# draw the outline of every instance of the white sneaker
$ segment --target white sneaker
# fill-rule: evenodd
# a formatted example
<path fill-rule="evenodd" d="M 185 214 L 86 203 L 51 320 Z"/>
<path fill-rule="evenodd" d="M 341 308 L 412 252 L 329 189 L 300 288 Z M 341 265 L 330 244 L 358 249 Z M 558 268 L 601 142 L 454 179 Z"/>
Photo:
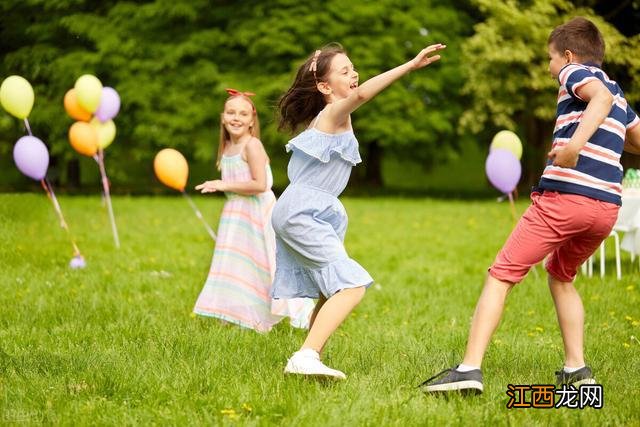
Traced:
<path fill-rule="evenodd" d="M 288 361 L 284 371 L 287 374 L 299 374 L 304 375 L 329 377 L 337 379 L 346 379 L 346 375 L 342 372 L 328 367 L 321 362 L 318 353 L 311 349 L 304 349 L 294 353 Z"/>

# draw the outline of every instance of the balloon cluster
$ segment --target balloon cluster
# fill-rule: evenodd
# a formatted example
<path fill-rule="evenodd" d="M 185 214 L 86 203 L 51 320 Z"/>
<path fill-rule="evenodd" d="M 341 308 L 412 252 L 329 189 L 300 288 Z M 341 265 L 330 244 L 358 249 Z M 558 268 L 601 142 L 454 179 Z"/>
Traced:
<path fill-rule="evenodd" d="M 47 148 L 41 140 L 31 134 L 27 119 L 33 107 L 35 98 L 33 89 L 31 85 L 27 80 L 20 76 L 12 75 L 4 80 L 0 88 L 0 102 L 3 108 L 10 114 L 19 119 L 23 120 L 28 131 L 29 135 L 21 137 L 14 146 L 13 155 L 15 163 L 20 172 L 28 177 L 37 181 L 41 181 L 45 178 L 49 162 L 49 153 Z"/>
<path fill-rule="evenodd" d="M 490 152 L 486 160 L 485 167 L 486 173 L 489 180 L 493 186 L 503 193 L 509 195 L 514 191 L 520 179 L 522 170 L 521 169 L 520 159 L 522 155 L 522 145 L 520 139 L 514 132 L 507 130 L 502 130 L 495 135 L 490 146 Z"/>
<path fill-rule="evenodd" d="M 66 93 L 64 99 L 64 106 L 69 116 L 77 120 L 69 129 L 69 140 L 72 147 L 80 154 L 94 158 L 98 164 L 102 179 L 103 189 L 111 223 L 115 246 L 119 248 L 120 244 L 110 196 L 109 184 L 104 163 L 103 152 L 114 140 L 116 133 L 116 127 L 112 119 L 118 114 L 120 107 L 120 98 L 116 90 L 110 87 L 104 87 L 98 78 L 88 73 L 78 78 L 73 88 Z"/>
<path fill-rule="evenodd" d="M 116 133 L 116 127 L 112 119 L 118 114 L 120 107 L 120 98 L 116 90 L 110 87 L 104 87 L 98 78 L 88 73 L 78 78 L 73 88 L 64 95 L 64 107 L 69 116 L 77 121 L 69 128 L 69 141 L 73 148 L 81 154 L 91 157 L 95 156 L 98 151 L 106 149 L 114 140 Z"/>
<path fill-rule="evenodd" d="M 86 263 L 72 236 L 54 192 L 53 187 L 46 178 L 49 162 L 49 153 L 47 148 L 41 140 L 32 135 L 28 120 L 29 115 L 33 107 L 35 98 L 33 89 L 30 83 L 21 76 L 14 75 L 5 79 L 0 86 L 0 103 L 7 112 L 17 118 L 23 120 L 28 134 L 18 139 L 14 147 L 13 155 L 17 168 L 25 175 L 30 178 L 41 182 L 43 188 L 49 197 L 59 218 L 61 227 L 67 231 L 75 254 L 68 265 L 73 269 L 84 268 Z"/>

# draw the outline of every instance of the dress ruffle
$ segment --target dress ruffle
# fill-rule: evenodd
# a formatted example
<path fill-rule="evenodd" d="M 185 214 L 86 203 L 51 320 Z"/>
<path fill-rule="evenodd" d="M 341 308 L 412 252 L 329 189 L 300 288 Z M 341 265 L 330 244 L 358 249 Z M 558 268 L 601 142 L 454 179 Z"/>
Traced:
<path fill-rule="evenodd" d="M 287 152 L 295 149 L 300 151 L 325 163 L 329 162 L 332 154 L 336 153 L 340 155 L 342 159 L 350 163 L 354 166 L 362 161 L 358 149 L 358 142 L 352 131 L 349 131 L 337 134 L 330 134 L 319 131 L 311 127 L 289 141 L 285 147 Z"/>
<path fill-rule="evenodd" d="M 318 298 L 320 292 L 328 299 L 340 290 L 364 286 L 368 287 L 373 283 L 373 279 L 366 270 L 351 258 L 345 258 L 330 263 L 320 268 L 309 268 L 301 266 L 297 266 L 291 269 L 277 268 L 272 289 L 272 297 L 277 299 L 282 298 Z"/>

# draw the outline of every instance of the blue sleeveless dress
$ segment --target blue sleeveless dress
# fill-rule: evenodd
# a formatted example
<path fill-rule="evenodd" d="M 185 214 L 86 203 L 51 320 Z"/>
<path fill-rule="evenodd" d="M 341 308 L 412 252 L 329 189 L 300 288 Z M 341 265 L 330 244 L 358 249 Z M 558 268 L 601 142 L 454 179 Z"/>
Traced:
<path fill-rule="evenodd" d="M 285 149 L 292 154 L 288 167 L 289 185 L 277 201 L 272 214 L 272 222 L 276 235 L 276 271 L 271 293 L 273 298 L 318 298 L 320 294 L 328 298 L 343 289 L 371 285 L 374 281 L 365 269 L 348 256 L 343 244 L 348 222 L 346 211 L 338 198 L 346 186 L 353 166 L 362 161 L 358 151 L 358 142 L 352 130 L 337 134 L 324 133 L 312 126 L 290 140 Z"/>

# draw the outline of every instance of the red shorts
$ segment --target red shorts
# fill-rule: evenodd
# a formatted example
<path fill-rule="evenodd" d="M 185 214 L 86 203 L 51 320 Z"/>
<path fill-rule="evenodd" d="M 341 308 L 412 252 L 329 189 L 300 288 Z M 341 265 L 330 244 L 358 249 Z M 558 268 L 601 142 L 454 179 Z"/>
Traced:
<path fill-rule="evenodd" d="M 619 205 L 578 195 L 546 191 L 541 194 L 535 192 L 531 194 L 532 203 L 522 217 L 499 253 L 489 271 L 492 276 L 500 280 L 512 283 L 518 283 L 525 277 L 531 267 L 542 261 L 549 254 L 545 267 L 552 277 L 563 282 L 573 282 L 578 268 L 582 265 L 610 233 L 617 219 Z"/>

